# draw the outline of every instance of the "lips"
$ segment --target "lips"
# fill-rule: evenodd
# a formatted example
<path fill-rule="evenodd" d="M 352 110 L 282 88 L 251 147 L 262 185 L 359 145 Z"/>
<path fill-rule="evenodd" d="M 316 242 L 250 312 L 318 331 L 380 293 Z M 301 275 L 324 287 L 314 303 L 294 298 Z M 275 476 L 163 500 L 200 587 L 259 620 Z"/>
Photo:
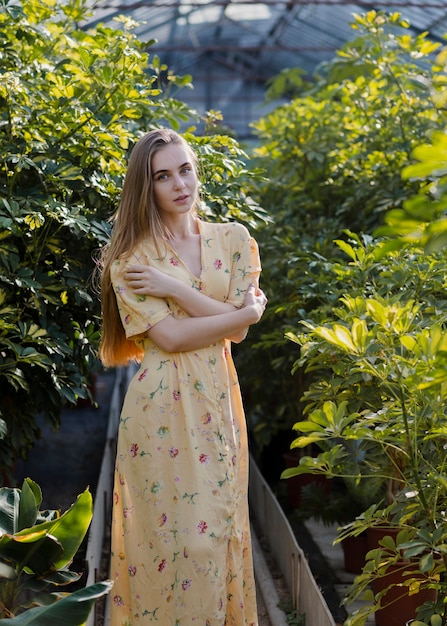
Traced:
<path fill-rule="evenodd" d="M 189 195 L 183 195 L 178 197 L 173 201 L 178 202 L 183 202 L 189 199 Z"/>

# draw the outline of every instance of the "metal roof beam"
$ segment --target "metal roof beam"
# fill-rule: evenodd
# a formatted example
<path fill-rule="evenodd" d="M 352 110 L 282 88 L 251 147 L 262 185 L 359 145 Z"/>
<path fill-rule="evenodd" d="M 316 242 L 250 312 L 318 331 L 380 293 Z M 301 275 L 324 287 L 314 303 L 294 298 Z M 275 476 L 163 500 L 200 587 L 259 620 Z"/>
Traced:
<path fill-rule="evenodd" d="M 294 6 L 322 5 L 331 7 L 352 5 L 369 10 L 380 7 L 388 9 L 396 9 L 409 7 L 416 8 L 433 8 L 446 9 L 445 0 L 435 0 L 421 4 L 419 0 L 394 0 L 396 1 L 384 0 L 373 1 L 365 0 L 313 0 L 310 2 L 307 0 L 264 0 L 260 3 L 259 0 L 241 0 L 236 4 L 247 5 L 253 5 L 262 4 L 276 6 L 280 4 L 285 4 Z M 202 9 L 211 6 L 226 6 L 229 0 L 212 0 L 208 3 L 198 2 L 194 0 L 154 0 L 152 1 L 142 1 L 119 4 L 105 2 L 96 4 L 94 9 L 101 9 L 110 8 L 119 11 L 129 11 L 140 8 L 158 7 L 171 8 L 189 6 L 198 9 Z"/>
<path fill-rule="evenodd" d="M 155 44 L 153 47 L 156 52 L 171 52 L 175 51 L 186 52 L 228 52 L 232 51 L 252 53 L 259 52 L 260 48 L 258 45 L 253 46 L 218 44 L 202 44 L 198 50 L 197 46 L 184 44 L 176 44 L 172 46 Z M 299 52 L 334 52 L 337 48 L 333 46 L 293 46 L 278 44 L 274 45 L 263 46 L 263 49 L 270 51 Z"/>

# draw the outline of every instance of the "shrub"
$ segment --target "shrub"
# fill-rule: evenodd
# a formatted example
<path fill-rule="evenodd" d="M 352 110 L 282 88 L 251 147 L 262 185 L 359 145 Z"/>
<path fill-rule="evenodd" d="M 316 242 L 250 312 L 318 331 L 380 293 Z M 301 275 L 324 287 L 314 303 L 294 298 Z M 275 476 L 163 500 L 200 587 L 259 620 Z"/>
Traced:
<path fill-rule="evenodd" d="M 195 113 L 172 96 L 172 90 L 190 85 L 190 77 L 176 77 L 145 50 L 151 42 L 139 42 L 133 33 L 134 23 L 119 17 L 116 30 L 99 25 L 86 31 L 78 27 L 88 16 L 87 2 L 72 0 L 59 6 L 41 0 L 7 0 L 0 6 L 0 153 L 0 391 L 2 401 L 0 409 L 0 468 L 6 476 L 16 457 L 23 456 L 40 433 L 36 417 L 41 412 L 53 427 L 58 427 L 61 406 L 86 396 L 90 374 L 98 366 L 95 354 L 99 336 L 100 302 L 90 287 L 94 252 L 103 245 L 109 235 L 108 219 L 115 210 L 130 148 L 143 132 L 165 124 L 192 134 Z M 258 206 L 246 197 L 245 186 L 257 174 L 244 168 L 244 153 L 235 141 L 225 137 L 195 138 L 203 162 L 214 169 L 205 186 L 206 212 L 225 220 L 235 217 L 252 223 L 262 214 Z M 161 90 L 161 76 L 166 77 L 167 91 Z"/>
<path fill-rule="evenodd" d="M 438 44 L 431 42 L 425 34 L 410 36 L 407 31 L 408 24 L 398 13 L 371 12 L 356 16 L 352 25 L 358 36 L 343 46 L 332 60 L 318 68 L 312 82 L 295 83 L 300 93 L 254 124 L 261 145 L 257 151 L 257 163 L 266 169 L 266 182 L 258 188 L 255 197 L 274 219 L 274 224 L 267 224 L 258 234 L 263 264 L 263 287 L 269 298 L 269 306 L 263 321 L 251 334 L 254 354 L 244 347 L 238 351 L 239 370 L 247 390 L 247 410 L 259 451 L 280 433 L 288 432 L 302 409 L 300 398 L 306 382 L 303 372 L 290 373 L 295 356 L 283 336 L 317 307 L 331 308 L 338 305 L 339 285 L 328 268 L 342 257 L 333 240 L 344 238 L 346 229 L 356 233 L 373 233 L 383 222 L 384 215 L 391 209 L 398 209 L 424 185 L 414 176 L 401 177 L 403 168 L 415 161 L 414 148 L 446 124 L 441 100 L 443 65 L 436 61 Z M 284 74 L 277 79 L 284 84 Z"/>

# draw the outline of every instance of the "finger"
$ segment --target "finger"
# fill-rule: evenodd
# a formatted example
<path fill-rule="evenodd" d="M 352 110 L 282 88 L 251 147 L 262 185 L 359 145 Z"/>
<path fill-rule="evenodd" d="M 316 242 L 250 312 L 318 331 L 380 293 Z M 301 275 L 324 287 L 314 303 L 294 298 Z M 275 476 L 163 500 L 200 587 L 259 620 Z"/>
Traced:
<path fill-rule="evenodd" d="M 143 265 L 129 265 L 127 268 L 127 273 L 141 273 L 145 270 L 145 266 Z"/>
<path fill-rule="evenodd" d="M 139 268 L 130 268 L 126 271 L 125 275 L 127 276 L 140 277 L 144 276 L 146 273 L 145 268 L 141 267 Z"/>

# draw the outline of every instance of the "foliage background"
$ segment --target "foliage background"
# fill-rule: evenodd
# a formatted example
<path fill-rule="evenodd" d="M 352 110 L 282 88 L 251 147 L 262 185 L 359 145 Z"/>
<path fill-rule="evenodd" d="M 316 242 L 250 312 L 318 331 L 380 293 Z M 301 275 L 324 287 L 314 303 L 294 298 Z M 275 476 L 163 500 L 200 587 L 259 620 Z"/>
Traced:
<path fill-rule="evenodd" d="M 329 321 L 346 285 L 346 256 L 333 240 L 348 239 L 351 233 L 386 238 L 389 250 L 402 245 L 422 245 L 426 254 L 443 243 L 445 229 L 447 140 L 445 135 L 446 73 L 447 53 L 422 35 L 409 37 L 404 18 L 373 11 L 354 18 L 352 39 L 307 82 L 296 68 L 281 74 L 269 89 L 270 98 L 289 93 L 290 100 L 253 125 L 259 145 L 250 159 L 235 139 L 217 133 L 222 124 L 217 113 L 207 114 L 205 136 L 196 136 L 197 113 L 180 102 L 179 89 L 191 87 L 191 77 L 176 77 L 150 53 L 150 43 L 136 40 L 131 21 L 120 17 L 115 30 L 100 26 L 86 32 L 78 27 L 89 12 L 83 0 L 72 0 L 62 8 L 40 0 L 8 0 L 0 8 L 0 143 L 2 158 L 0 168 L 0 362 L 1 421 L 0 466 L 7 473 L 16 456 L 24 456 L 39 434 L 36 416 L 41 413 L 57 428 L 61 407 L 87 395 L 92 372 L 98 367 L 95 354 L 100 332 L 99 300 L 91 284 L 95 256 L 108 237 L 110 217 L 116 206 L 129 149 L 142 132 L 163 124 L 181 130 L 198 150 L 203 167 L 203 215 L 218 220 L 237 219 L 246 223 L 259 241 L 263 264 L 263 287 L 270 300 L 264 320 L 250 331 L 249 339 L 235 349 L 254 450 L 278 478 L 280 461 L 269 463 L 271 446 L 286 450 L 293 437 L 292 427 L 303 411 L 302 395 L 312 380 L 302 367 L 291 371 L 300 351 L 284 337 L 303 320 Z M 398 276 L 405 283 L 413 269 L 401 263 Z"/>
<path fill-rule="evenodd" d="M 59 425 L 61 406 L 87 396 L 89 383 L 97 367 L 96 352 L 100 329 L 100 301 L 92 286 L 92 275 L 98 251 L 107 240 L 110 218 L 116 207 L 129 149 L 143 132 L 162 125 L 180 129 L 196 144 L 204 170 L 204 213 L 222 221 L 233 217 L 251 224 L 265 216 L 255 202 L 250 202 L 244 190 L 249 180 L 259 178 L 259 172 L 246 170 L 244 153 L 236 141 L 226 136 L 194 137 L 196 114 L 174 96 L 179 89 L 191 87 L 190 76 L 177 77 L 147 52 L 152 42 L 139 42 L 133 34 L 134 23 L 119 17 L 116 30 L 99 25 L 92 31 L 78 28 L 88 14 L 87 2 L 75 0 L 60 5 L 42 0 L 6 0 L 0 7 L 0 335 L 0 427 L 0 467 L 7 482 L 15 457 L 24 456 L 40 433 L 36 418 L 41 412 L 54 428 Z M 212 115 L 206 121 L 211 128 L 215 120 Z"/>
<path fill-rule="evenodd" d="M 447 52 L 421 35 L 410 38 L 404 18 L 373 11 L 354 18 L 355 36 L 306 83 L 297 69 L 282 73 L 269 89 L 271 98 L 290 93 L 290 100 L 253 125 L 259 143 L 251 160 L 235 139 L 217 133 L 220 117 L 212 112 L 206 117 L 207 131 L 201 138 L 196 133 L 197 114 L 183 104 L 175 91 L 192 86 L 190 77 L 176 77 L 149 53 L 151 42 L 139 42 L 133 34 L 134 23 L 120 17 L 117 30 L 98 26 L 89 32 L 78 27 L 89 12 L 83 0 L 73 0 L 59 7 L 44 0 L 5 0 L 0 7 L 0 466 L 6 483 L 16 457 L 25 456 L 39 434 L 38 415 L 57 428 L 62 407 L 86 396 L 95 369 L 100 327 L 100 305 L 92 283 L 95 258 L 109 235 L 109 220 L 117 204 L 129 150 L 143 132 L 163 124 L 181 130 L 197 149 L 203 168 L 203 215 L 218 220 L 238 219 L 248 225 L 260 243 L 263 266 L 262 286 L 270 299 L 267 314 L 235 352 L 255 451 L 267 477 L 277 481 L 281 472 L 280 454 L 288 449 L 294 436 L 292 426 L 306 414 L 321 416 L 325 406 L 335 410 L 348 401 L 350 417 L 369 405 L 379 415 L 384 396 L 379 384 L 368 380 L 336 352 L 354 329 L 364 328 L 365 310 L 386 311 L 379 323 L 385 327 L 415 308 L 411 329 L 414 337 L 439 337 L 440 322 L 445 325 L 447 172 L 446 91 Z M 424 410 L 431 398 L 419 384 L 420 362 L 415 359 L 416 374 L 406 379 L 410 394 Z M 438 360 L 445 369 L 444 343 Z M 324 427 L 324 442 L 334 434 Z M 438 497 L 445 513 L 445 493 Z"/>
<path fill-rule="evenodd" d="M 293 438 L 292 427 L 303 411 L 302 395 L 312 379 L 303 367 L 290 373 L 300 351 L 284 337 L 288 331 L 296 332 L 303 319 L 321 323 L 334 319 L 340 297 L 353 287 L 346 279 L 351 261 L 334 241 L 348 240 L 351 232 L 358 236 L 387 237 L 387 251 L 408 243 L 426 245 L 434 240 L 432 217 L 438 220 L 437 232 L 441 231 L 445 209 L 445 153 L 446 140 L 445 85 L 446 53 L 423 34 L 413 38 L 407 34 L 407 22 L 399 15 L 372 11 L 354 18 L 352 40 L 339 50 L 333 60 L 320 67 L 313 81 L 304 81 L 298 71 L 284 72 L 270 87 L 271 97 L 277 97 L 285 89 L 292 94 L 288 102 L 253 125 L 260 143 L 255 153 L 255 162 L 266 170 L 265 183 L 252 193 L 275 221 L 257 231 L 263 262 L 263 286 L 269 298 L 269 306 L 264 321 L 250 332 L 254 350 L 243 345 L 238 352 L 240 374 L 246 389 L 246 401 L 257 457 L 268 471 L 281 465 L 280 452 L 286 450 Z M 399 264 L 397 278 L 403 285 L 413 277 L 411 264 Z M 432 136 L 442 149 L 432 146 Z"/>

